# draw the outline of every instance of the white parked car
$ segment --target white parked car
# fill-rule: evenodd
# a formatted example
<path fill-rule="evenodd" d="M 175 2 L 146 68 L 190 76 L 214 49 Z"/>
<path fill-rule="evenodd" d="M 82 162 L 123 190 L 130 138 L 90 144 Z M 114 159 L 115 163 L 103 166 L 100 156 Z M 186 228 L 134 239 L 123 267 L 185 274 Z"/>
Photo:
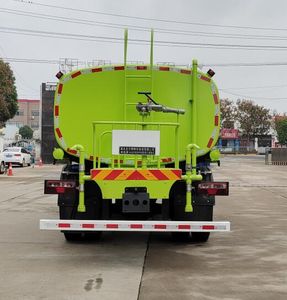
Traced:
<path fill-rule="evenodd" d="M 5 167 L 4 156 L 2 152 L 0 152 L 0 174 L 3 174 L 5 171 Z"/>
<path fill-rule="evenodd" d="M 6 165 L 7 164 L 11 163 L 17 165 L 23 166 L 30 165 L 31 163 L 31 155 L 27 150 L 22 147 L 8 147 L 3 150 L 4 161 Z"/>

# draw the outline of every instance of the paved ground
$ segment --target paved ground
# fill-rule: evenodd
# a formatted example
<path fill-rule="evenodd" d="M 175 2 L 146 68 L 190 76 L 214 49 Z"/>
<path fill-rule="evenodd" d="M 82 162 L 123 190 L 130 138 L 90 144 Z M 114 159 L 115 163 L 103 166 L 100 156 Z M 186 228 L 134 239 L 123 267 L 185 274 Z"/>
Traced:
<path fill-rule="evenodd" d="M 107 233 L 99 243 L 71 244 L 65 242 L 60 232 L 39 232 L 38 223 L 40 218 L 57 218 L 56 196 L 43 195 L 43 179 L 48 178 L 58 178 L 60 167 L 48 166 L 40 168 L 14 168 L 14 177 L 0 176 L 0 299 L 122 299 L 126 300 L 165 299 L 225 300 L 246 299 L 287 299 L 287 166 L 264 166 L 264 157 L 243 157 L 229 156 L 222 159 L 222 167 L 214 169 L 215 179 L 231 181 L 230 197 L 218 197 L 215 212 L 215 220 L 230 220 L 232 224 L 232 233 L 213 233 L 207 244 L 179 244 L 171 241 L 168 234 L 153 234 Z"/>

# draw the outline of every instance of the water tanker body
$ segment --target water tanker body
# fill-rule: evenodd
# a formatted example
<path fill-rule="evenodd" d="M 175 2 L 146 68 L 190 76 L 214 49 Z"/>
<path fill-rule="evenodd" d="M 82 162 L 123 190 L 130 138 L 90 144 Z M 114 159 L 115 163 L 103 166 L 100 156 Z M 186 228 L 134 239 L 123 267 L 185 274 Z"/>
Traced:
<path fill-rule="evenodd" d="M 136 107 L 139 102 L 146 102 L 146 97 L 138 92 L 151 92 L 153 98 L 158 104 L 177 109 L 182 109 L 186 112 L 182 115 L 174 113 L 161 113 L 153 110 L 146 117 L 146 121 L 153 122 L 179 123 L 179 160 L 185 160 L 185 146 L 192 142 L 193 113 L 192 92 L 192 70 L 177 67 L 157 66 L 150 70 L 150 65 L 118 65 L 114 66 L 104 66 L 80 70 L 66 75 L 61 78 L 56 91 L 54 115 L 55 129 L 55 136 L 62 149 L 73 155 L 75 151 L 71 151 L 72 146 L 79 143 L 85 147 L 88 157 L 93 157 L 93 121 L 108 121 L 112 122 L 119 121 L 138 122 L 142 121 L 142 115 L 137 111 Z M 219 132 L 219 98 L 216 86 L 209 76 L 198 72 L 196 86 L 197 84 L 196 132 L 198 149 L 197 156 L 201 156 L 209 152 L 216 143 Z M 166 158 L 174 158 L 175 146 L 171 128 L 162 127 L 160 131 L 161 138 L 160 143 L 161 157 Z M 111 153 L 110 143 L 104 141 L 102 152 L 102 159 L 110 158 Z M 98 128 L 98 135 L 110 128 L 109 124 Z M 112 137 L 108 136 L 106 140 Z"/>
<path fill-rule="evenodd" d="M 204 241 L 208 239 L 210 231 L 229 231 L 229 222 L 212 222 L 213 215 L 214 195 L 228 195 L 228 182 L 214 182 L 209 163 L 219 161 L 218 151 L 214 149 L 219 136 L 220 118 L 220 105 L 217 87 L 211 78 L 212 72 L 205 74 L 197 70 L 197 62 L 193 61 L 192 68 L 153 65 L 153 34 L 151 41 L 151 58 L 149 64 L 139 65 L 127 64 L 127 32 L 125 39 L 125 58 L 123 64 L 98 66 L 74 71 L 66 75 L 61 74 L 55 95 L 54 112 L 54 122 L 55 136 L 60 147 L 54 151 L 54 158 L 59 159 L 65 157 L 70 161 L 63 169 L 60 180 L 46 180 L 45 185 L 45 192 L 59 194 L 60 220 L 41 220 L 41 228 L 63 230 L 68 241 L 92 235 L 98 236 L 100 232 L 108 230 L 141 231 L 170 231 L 176 236 L 187 240 Z"/>

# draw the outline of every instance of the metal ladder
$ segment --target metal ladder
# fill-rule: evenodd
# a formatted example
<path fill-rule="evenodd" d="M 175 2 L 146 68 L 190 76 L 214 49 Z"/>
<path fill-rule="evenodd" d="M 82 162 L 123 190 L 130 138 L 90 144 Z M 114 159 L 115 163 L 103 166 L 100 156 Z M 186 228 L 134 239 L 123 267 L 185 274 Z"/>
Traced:
<path fill-rule="evenodd" d="M 128 85 L 128 81 L 130 80 L 145 79 L 149 80 L 149 91 L 147 91 L 151 93 L 151 97 L 153 94 L 153 37 L 154 33 L 152 29 L 151 32 L 150 53 L 150 59 L 149 74 L 141 75 L 129 75 L 127 71 L 127 55 L 128 35 L 128 31 L 129 30 L 125 29 L 124 40 L 124 69 L 125 73 L 124 92 L 124 121 L 127 121 L 127 105 L 134 105 L 137 103 L 128 103 L 127 95 Z"/>

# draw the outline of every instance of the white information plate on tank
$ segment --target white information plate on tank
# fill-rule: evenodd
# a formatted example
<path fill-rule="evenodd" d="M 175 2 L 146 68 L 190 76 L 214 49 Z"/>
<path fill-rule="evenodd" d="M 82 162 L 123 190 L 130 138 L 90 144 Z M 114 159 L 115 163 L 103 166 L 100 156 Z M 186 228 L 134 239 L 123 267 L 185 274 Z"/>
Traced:
<path fill-rule="evenodd" d="M 144 130 L 112 130 L 112 154 L 115 155 L 123 154 L 138 155 L 160 155 L 160 131 Z"/>

